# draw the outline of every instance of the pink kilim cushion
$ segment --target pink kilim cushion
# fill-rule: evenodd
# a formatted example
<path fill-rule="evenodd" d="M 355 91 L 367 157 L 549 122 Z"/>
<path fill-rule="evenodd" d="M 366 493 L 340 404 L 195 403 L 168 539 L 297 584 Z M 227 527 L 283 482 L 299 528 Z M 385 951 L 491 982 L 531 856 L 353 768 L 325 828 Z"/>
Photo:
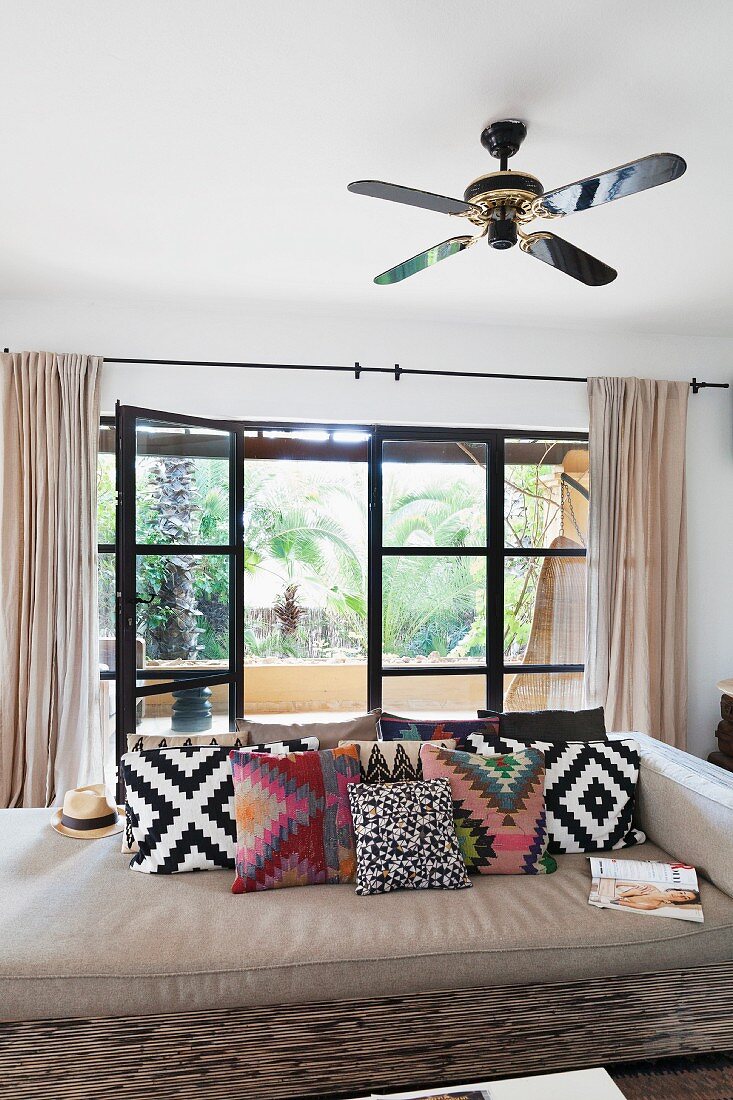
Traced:
<path fill-rule="evenodd" d="M 233 776 L 237 842 L 235 862 L 237 875 L 231 891 L 239 893 L 294 886 L 354 882 L 356 862 L 353 828 L 348 796 L 348 785 L 360 782 L 359 752 L 355 745 L 350 745 L 329 750 L 304 752 L 279 757 L 237 749 L 230 754 Z"/>
<path fill-rule="evenodd" d="M 450 783 L 456 832 L 468 873 L 493 874 L 542 874 L 556 870 L 556 861 L 547 853 L 548 833 L 546 821 L 544 790 L 545 770 L 543 753 L 531 749 L 487 756 L 439 748 L 427 742 L 420 748 L 424 780 L 447 779 Z"/>

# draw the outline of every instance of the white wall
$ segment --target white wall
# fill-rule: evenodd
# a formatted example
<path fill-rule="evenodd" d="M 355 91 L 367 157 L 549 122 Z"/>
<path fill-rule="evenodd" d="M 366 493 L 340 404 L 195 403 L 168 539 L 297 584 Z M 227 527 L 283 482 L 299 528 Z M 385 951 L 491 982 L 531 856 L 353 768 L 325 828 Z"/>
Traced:
<path fill-rule="evenodd" d="M 341 364 L 358 360 L 365 365 L 481 370 L 578 375 L 630 374 L 667 378 L 733 382 L 733 340 L 530 328 L 520 329 L 416 320 L 400 321 L 309 312 L 181 310 L 170 306 L 115 308 L 89 303 L 7 301 L 0 303 L 0 341 L 12 349 L 74 350 L 109 356 Z M 102 410 L 113 411 L 115 401 L 200 415 L 346 421 L 576 429 L 587 429 L 587 404 L 584 385 L 492 380 L 404 378 L 398 383 L 386 376 L 364 376 L 357 382 L 349 375 L 105 364 L 103 371 Z M 714 746 L 713 733 L 718 720 L 717 679 L 733 675 L 733 568 L 733 442 L 732 391 L 709 391 L 691 397 L 688 428 L 690 663 L 689 741 L 691 750 L 705 756 Z"/>

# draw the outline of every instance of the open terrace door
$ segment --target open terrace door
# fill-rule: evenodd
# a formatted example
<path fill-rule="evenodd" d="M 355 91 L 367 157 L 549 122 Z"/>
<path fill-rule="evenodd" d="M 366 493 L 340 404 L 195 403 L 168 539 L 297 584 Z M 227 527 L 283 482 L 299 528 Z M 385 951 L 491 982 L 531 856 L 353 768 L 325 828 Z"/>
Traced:
<path fill-rule="evenodd" d="M 117 757 L 126 752 L 128 735 L 165 737 L 166 732 L 211 736 L 233 729 L 235 716 L 243 713 L 242 604 L 241 598 L 243 430 L 236 424 L 119 405 L 116 411 L 118 457 L 117 468 Z"/>

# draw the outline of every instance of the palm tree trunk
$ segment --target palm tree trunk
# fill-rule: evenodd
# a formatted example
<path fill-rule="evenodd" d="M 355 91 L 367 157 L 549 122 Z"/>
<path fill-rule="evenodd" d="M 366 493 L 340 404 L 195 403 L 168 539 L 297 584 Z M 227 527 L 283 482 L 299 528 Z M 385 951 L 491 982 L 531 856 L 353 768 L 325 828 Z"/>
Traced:
<path fill-rule="evenodd" d="M 157 616 L 147 632 L 150 657 L 168 660 L 190 660 L 197 656 L 200 630 L 197 623 L 200 614 L 197 608 L 194 587 L 194 557 L 172 553 L 165 561 L 164 574 L 158 586 Z M 152 498 L 156 518 L 155 527 L 160 537 L 160 542 L 171 543 L 174 552 L 176 544 L 194 542 L 196 504 L 195 499 L 195 462 L 188 458 L 166 456 L 161 458 L 151 478 Z"/>

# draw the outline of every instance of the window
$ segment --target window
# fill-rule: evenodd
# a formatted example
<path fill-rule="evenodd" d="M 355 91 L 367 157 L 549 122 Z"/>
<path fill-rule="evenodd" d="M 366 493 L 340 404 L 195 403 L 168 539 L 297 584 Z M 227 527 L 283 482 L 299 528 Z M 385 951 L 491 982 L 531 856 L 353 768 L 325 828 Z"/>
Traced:
<path fill-rule="evenodd" d="M 508 438 L 505 442 L 504 491 L 504 629 L 503 640 L 504 685 L 503 707 L 507 710 L 576 709 L 582 705 L 582 687 L 585 646 L 585 599 L 589 469 L 587 440 L 547 438 Z"/>
<path fill-rule="evenodd" d="M 385 709 L 412 715 L 452 712 L 475 716 L 477 708 L 486 706 L 489 695 L 490 640 L 487 636 L 487 597 L 489 581 L 489 471 L 493 440 L 455 432 L 377 429 L 375 447 L 378 453 L 377 492 L 382 502 L 374 532 L 373 560 L 376 566 L 373 583 L 381 597 L 381 615 L 374 625 L 374 633 L 381 627 L 381 668 L 373 670 L 372 699 L 379 697 Z"/>
<path fill-rule="evenodd" d="M 244 435 L 244 678 L 245 708 L 248 713 L 278 713 L 286 698 L 291 712 L 361 711 L 367 702 L 368 432 L 303 429 L 257 430 Z"/>
<path fill-rule="evenodd" d="M 190 729 L 224 730 L 237 714 L 353 712 L 373 705 L 404 714 L 475 713 L 478 708 L 532 709 L 580 706 L 584 655 L 585 565 L 588 500 L 588 446 L 584 437 L 471 431 L 210 422 L 124 408 L 129 460 L 123 474 L 121 590 L 127 600 L 128 654 L 134 641 L 134 666 L 120 695 L 128 699 L 120 733 Z M 100 428 L 99 517 L 100 662 L 104 679 L 115 677 L 115 429 L 107 419 Z"/>

